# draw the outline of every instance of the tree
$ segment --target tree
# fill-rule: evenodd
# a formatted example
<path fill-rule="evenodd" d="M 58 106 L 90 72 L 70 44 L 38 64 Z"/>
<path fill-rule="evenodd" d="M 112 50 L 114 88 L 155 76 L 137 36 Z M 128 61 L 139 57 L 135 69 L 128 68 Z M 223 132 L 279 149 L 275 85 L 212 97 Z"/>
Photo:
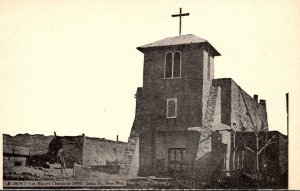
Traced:
<path fill-rule="evenodd" d="M 255 176 L 257 180 L 259 174 L 260 168 L 260 164 L 259 157 L 268 146 L 274 143 L 274 139 L 276 138 L 276 135 L 274 135 L 270 138 L 268 138 L 268 124 L 267 122 L 263 123 L 263 121 L 258 113 L 259 108 L 259 104 L 254 104 L 254 108 L 250 108 L 253 110 L 251 111 L 247 102 L 245 99 L 244 94 L 240 87 L 239 88 L 239 94 L 242 99 L 243 102 L 246 110 L 246 115 L 242 116 L 240 112 L 238 121 L 241 129 L 243 130 L 250 129 L 250 132 L 253 132 L 255 137 L 255 148 L 251 147 L 251 144 L 245 140 L 244 136 L 242 131 L 239 131 L 237 125 L 233 124 L 234 135 L 233 136 L 233 163 L 236 167 L 236 163 L 235 159 L 236 151 L 239 145 L 236 144 L 236 134 L 237 134 L 241 137 L 243 145 L 243 148 L 247 150 L 255 156 Z M 261 139 L 264 139 L 264 142 L 262 143 Z"/>

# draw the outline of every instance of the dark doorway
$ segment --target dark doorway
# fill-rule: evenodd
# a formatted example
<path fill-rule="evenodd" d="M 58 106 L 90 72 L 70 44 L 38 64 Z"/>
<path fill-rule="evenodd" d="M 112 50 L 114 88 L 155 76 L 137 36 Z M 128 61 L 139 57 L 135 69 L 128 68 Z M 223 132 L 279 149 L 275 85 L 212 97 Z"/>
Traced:
<path fill-rule="evenodd" d="M 186 159 L 186 152 L 185 148 L 169 148 L 169 170 L 170 174 L 175 175 L 184 173 L 186 169 L 185 163 Z"/>

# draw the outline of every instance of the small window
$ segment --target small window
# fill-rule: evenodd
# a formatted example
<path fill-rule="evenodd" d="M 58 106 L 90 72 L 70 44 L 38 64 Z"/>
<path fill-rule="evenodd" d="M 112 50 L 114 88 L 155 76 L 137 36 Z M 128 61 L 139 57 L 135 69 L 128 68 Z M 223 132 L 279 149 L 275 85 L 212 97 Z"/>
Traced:
<path fill-rule="evenodd" d="M 177 99 L 175 98 L 170 98 L 168 99 L 167 100 L 167 118 L 176 118 L 177 116 Z"/>
<path fill-rule="evenodd" d="M 181 77 L 181 53 L 178 51 L 177 51 L 173 53 L 171 52 L 167 52 L 165 56 L 165 78 L 176 78 Z"/>

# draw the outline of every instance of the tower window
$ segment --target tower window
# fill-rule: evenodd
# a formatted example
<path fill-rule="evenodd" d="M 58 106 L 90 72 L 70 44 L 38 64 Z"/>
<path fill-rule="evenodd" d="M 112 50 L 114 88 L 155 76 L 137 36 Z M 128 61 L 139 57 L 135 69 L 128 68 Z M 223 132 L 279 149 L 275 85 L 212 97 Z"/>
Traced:
<path fill-rule="evenodd" d="M 210 80 L 210 74 L 211 62 L 211 58 L 208 54 L 208 59 L 207 72 L 207 79 Z"/>
<path fill-rule="evenodd" d="M 168 98 L 167 101 L 167 118 L 176 118 L 177 116 L 177 99 L 175 98 Z"/>
<path fill-rule="evenodd" d="M 169 51 L 166 55 L 165 72 L 165 78 L 172 78 L 172 74 L 173 76 L 172 72 L 173 68 L 172 70 L 173 66 L 172 67 L 173 63 L 172 65 L 173 59 L 173 54 L 170 52 Z"/>
<path fill-rule="evenodd" d="M 174 78 L 181 77 L 181 53 L 178 51 L 177 51 L 173 53 L 171 52 L 167 52 L 165 58 L 165 78 Z"/>

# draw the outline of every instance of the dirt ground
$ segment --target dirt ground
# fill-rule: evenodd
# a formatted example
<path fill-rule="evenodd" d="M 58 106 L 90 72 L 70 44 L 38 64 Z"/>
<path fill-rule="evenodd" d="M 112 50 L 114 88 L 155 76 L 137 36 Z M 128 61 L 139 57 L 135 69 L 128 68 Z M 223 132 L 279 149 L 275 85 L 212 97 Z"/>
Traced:
<path fill-rule="evenodd" d="M 61 173 L 61 169 L 53 168 L 31 167 L 15 167 L 11 168 L 4 168 L 3 180 L 8 180 L 63 180 L 67 181 L 80 180 L 109 180 L 113 179 L 118 180 L 126 180 L 126 186 L 121 188 L 130 189 L 195 189 L 218 188 L 271 188 L 286 188 L 281 186 L 277 186 L 273 184 L 269 185 L 262 182 L 256 182 L 252 180 L 246 180 L 234 179 L 232 178 L 222 182 L 207 183 L 199 181 L 186 180 L 182 179 L 170 178 L 144 177 L 126 177 L 116 174 L 109 174 L 101 172 L 95 171 L 91 171 L 88 176 L 84 176 L 83 175 L 84 179 L 76 179 L 73 172 L 73 169 L 67 169 L 67 175 Z"/>
<path fill-rule="evenodd" d="M 75 180 L 73 169 L 66 169 L 67 173 L 67 176 L 64 171 L 62 174 L 61 169 L 52 168 L 32 167 L 14 167 L 12 168 L 4 168 L 3 176 L 4 180 Z M 96 171 L 92 171 L 88 177 L 85 178 L 91 180 L 104 179 L 125 179 L 122 176 L 114 174 L 108 174 Z"/>

